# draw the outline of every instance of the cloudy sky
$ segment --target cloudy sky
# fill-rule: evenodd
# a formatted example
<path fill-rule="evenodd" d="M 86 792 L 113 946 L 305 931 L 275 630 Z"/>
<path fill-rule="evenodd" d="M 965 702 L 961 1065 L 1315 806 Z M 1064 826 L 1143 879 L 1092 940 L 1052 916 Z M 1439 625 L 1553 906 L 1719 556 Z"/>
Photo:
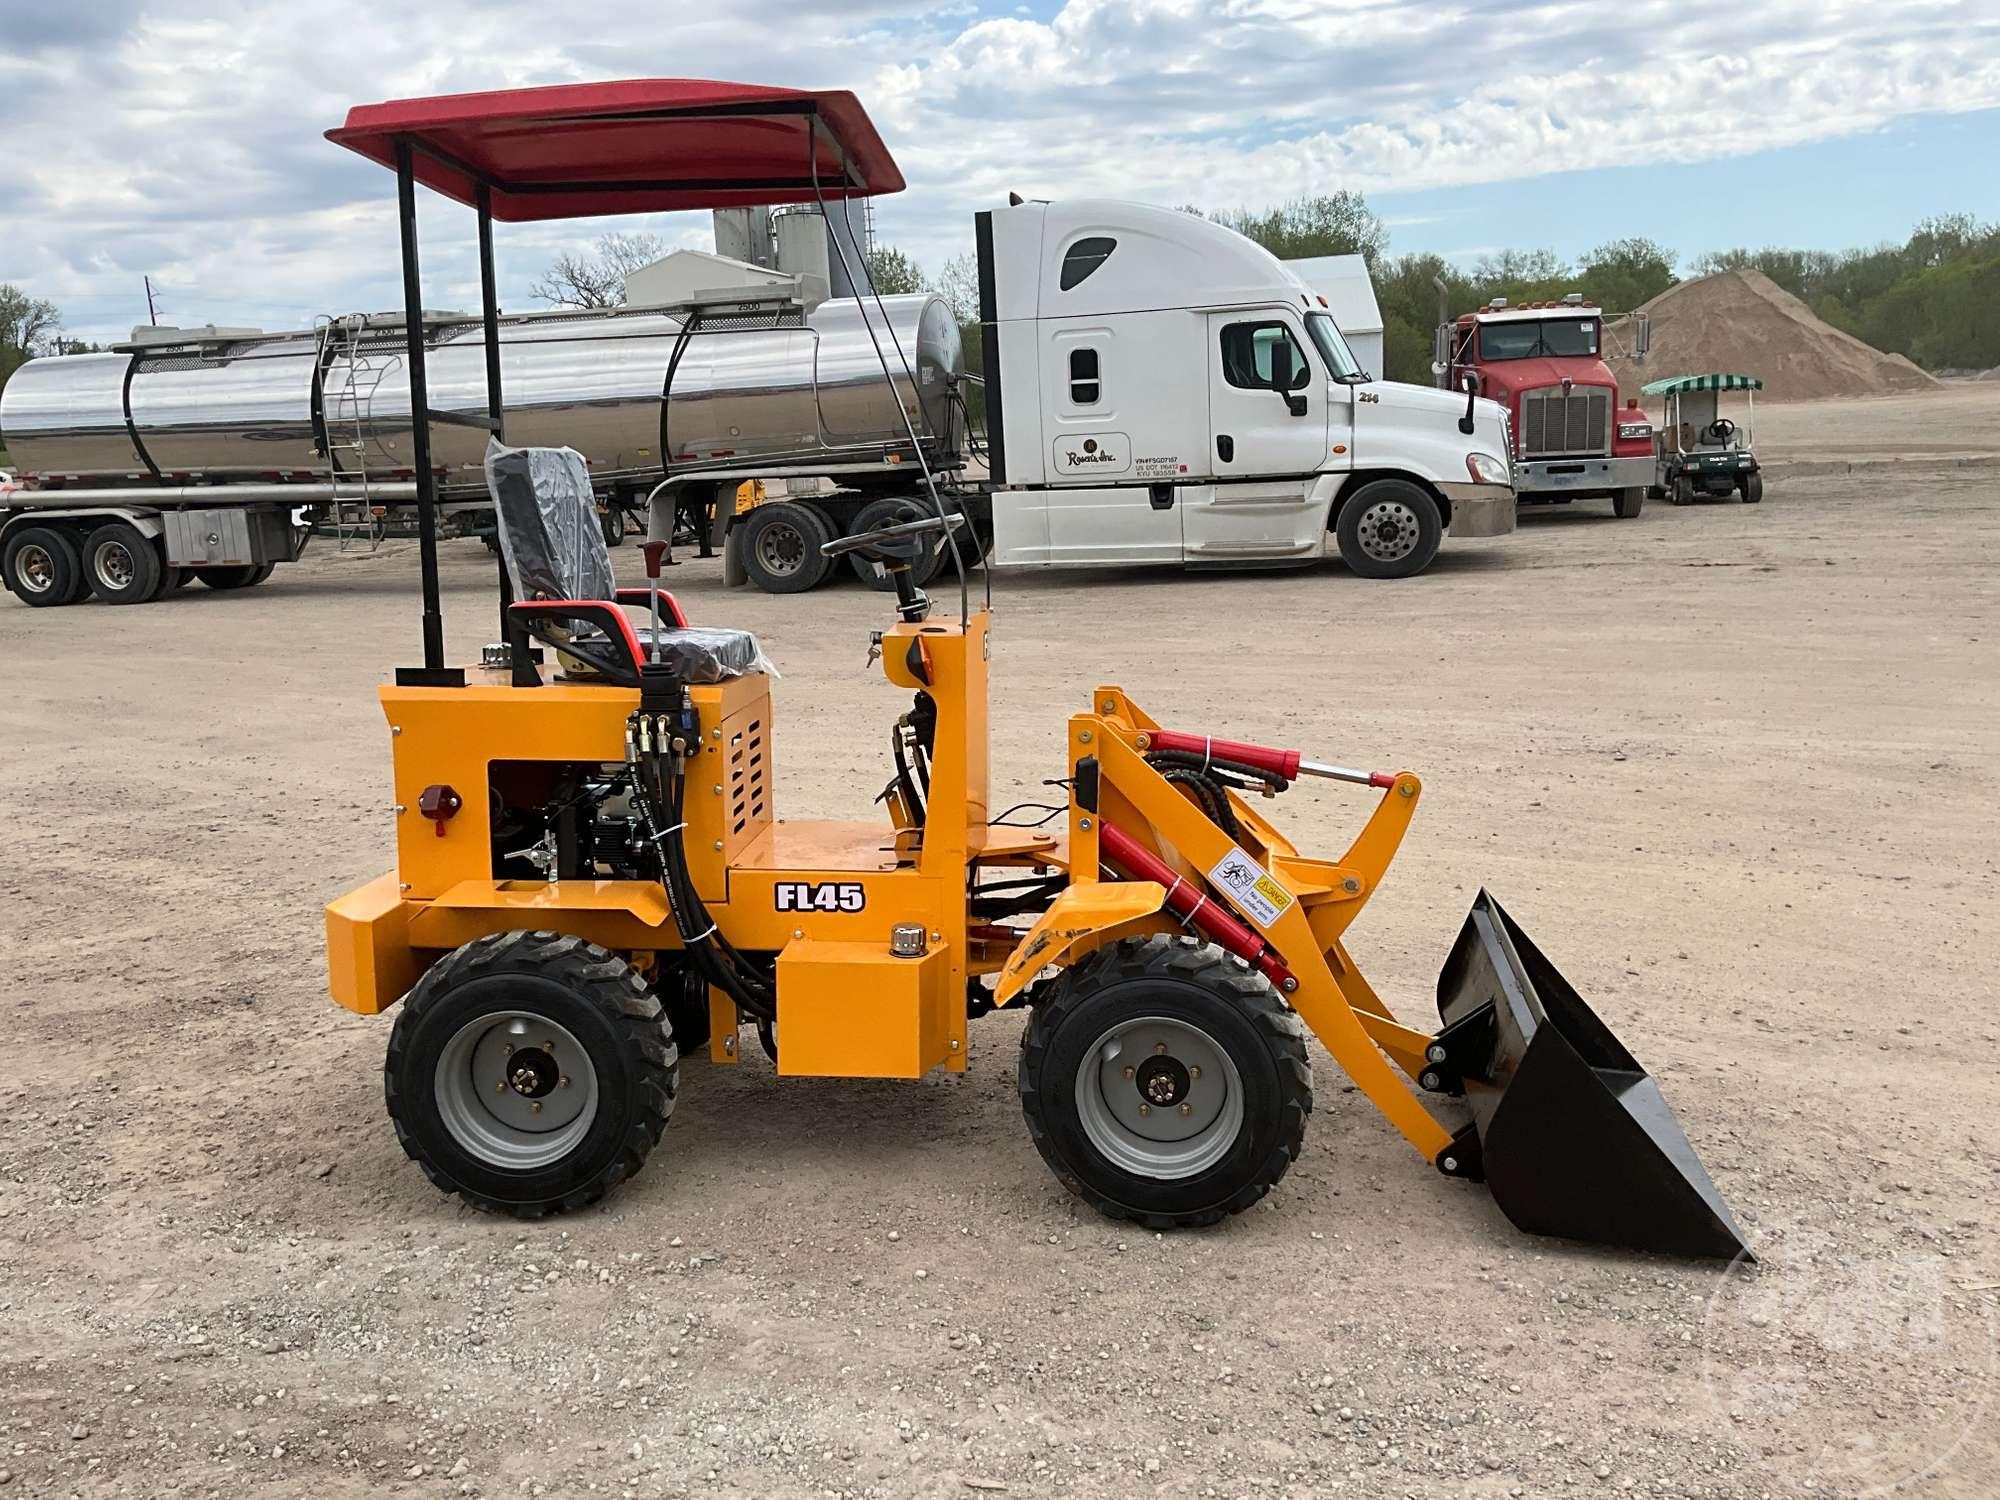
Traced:
<path fill-rule="evenodd" d="M 145 317 L 141 275 L 152 274 L 164 321 L 300 326 L 315 313 L 398 306 L 390 176 L 321 138 L 353 102 L 484 88 L 631 76 L 697 76 L 855 90 L 904 168 L 911 191 L 880 204 L 881 233 L 932 268 L 970 245 L 970 211 L 1016 190 L 1028 196 L 1110 195 L 1219 209 L 1343 187 L 1361 189 L 1391 223 L 1392 247 L 1470 258 L 1500 245 L 1551 246 L 1570 256 L 1619 234 L 1648 233 L 1687 255 L 1745 241 L 1837 247 L 1901 235 L 1922 215 L 1959 210 L 2000 218 L 2000 5 L 1993 0 L 1619 0 L 1126 0 L 936 5 L 885 0 L 662 0 L 622 5 L 525 1 L 0 0 L 0 277 L 58 303 L 74 333 L 107 339 Z M 427 303 L 476 306 L 468 212 L 436 203 L 425 210 Z M 625 223 L 500 227 L 502 300 L 516 307 L 553 250 Z M 682 217 L 644 226 L 705 246 L 707 223 Z"/>

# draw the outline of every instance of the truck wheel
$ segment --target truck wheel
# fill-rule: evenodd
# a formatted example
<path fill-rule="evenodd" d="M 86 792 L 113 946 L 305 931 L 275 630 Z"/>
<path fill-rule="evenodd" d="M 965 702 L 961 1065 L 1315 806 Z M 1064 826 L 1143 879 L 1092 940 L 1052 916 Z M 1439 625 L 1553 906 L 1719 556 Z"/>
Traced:
<path fill-rule="evenodd" d="M 266 580 L 272 573 L 273 565 L 210 566 L 197 570 L 200 581 L 211 589 L 227 591 L 254 586 Z"/>
<path fill-rule="evenodd" d="M 1613 504 L 1615 517 L 1623 519 L 1635 518 L 1641 514 L 1646 494 L 1645 487 L 1629 487 L 1613 492 Z"/>
<path fill-rule="evenodd" d="M 1363 485 L 1342 503 L 1335 530 L 1341 556 L 1353 572 L 1367 578 L 1396 578 L 1419 574 L 1433 559 L 1442 540 L 1443 526 L 1435 499 L 1419 485 L 1400 479 L 1379 479 Z"/>
<path fill-rule="evenodd" d="M 1211 946 L 1190 939 L 1155 936 L 1125 940 L 1088 956 L 1049 984 L 1025 1031 L 1017 1081 L 1029 1132 L 1041 1154 L 1063 1185 L 1107 1215 L 1158 1229 L 1211 1224 L 1253 1205 L 1276 1184 L 1299 1154 L 1312 1101 L 1310 1067 L 1302 1026 L 1265 979 Z"/>
<path fill-rule="evenodd" d="M 1748 504 L 1757 504 L 1762 502 L 1763 488 L 1761 473 L 1753 471 L 1743 477 L 1740 487 L 1742 502 Z"/>
<path fill-rule="evenodd" d="M 437 1187 L 474 1205 L 528 1219 L 586 1206 L 638 1171 L 672 1115 L 678 1083 L 678 1057 L 658 1000 L 623 958 L 573 936 L 517 931 L 476 939 L 434 963 L 405 1001 L 392 1034 L 385 1066 L 386 1104 L 403 1148 Z"/>
<path fill-rule="evenodd" d="M 30 607 L 52 607 L 73 603 L 88 589 L 74 541 L 60 530 L 47 527 L 26 527 L 8 539 L 0 566 L 6 587 Z"/>
<path fill-rule="evenodd" d="M 106 604 L 135 604 L 149 601 L 157 595 L 163 580 L 164 564 L 158 545 L 127 522 L 117 521 L 100 526 L 87 537 L 82 554 L 83 567 L 91 592 Z"/>
<path fill-rule="evenodd" d="M 831 574 L 834 560 L 824 557 L 819 549 L 834 536 L 832 528 L 816 509 L 788 501 L 758 505 L 741 524 L 738 545 L 748 579 L 765 592 L 780 594 L 802 593 L 820 585 Z"/>
<path fill-rule="evenodd" d="M 869 502 L 856 515 L 846 529 L 848 534 L 859 534 L 887 526 L 935 516 L 928 504 L 906 497 L 886 497 Z M 872 588 L 892 592 L 895 583 L 886 570 L 878 571 L 876 565 L 853 553 L 849 561 L 857 578 Z M 941 538 L 936 548 L 911 566 L 911 578 L 920 589 L 942 569 L 945 544 Z"/>

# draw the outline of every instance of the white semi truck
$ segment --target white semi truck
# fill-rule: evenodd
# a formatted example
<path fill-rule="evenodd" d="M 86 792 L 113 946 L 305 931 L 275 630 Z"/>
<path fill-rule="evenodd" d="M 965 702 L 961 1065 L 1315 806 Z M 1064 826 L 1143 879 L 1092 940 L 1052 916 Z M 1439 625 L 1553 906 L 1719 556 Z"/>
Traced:
<path fill-rule="evenodd" d="M 1356 363 L 1323 299 L 1265 249 L 1231 230 L 1188 213 L 1117 201 L 1016 202 L 975 216 L 988 470 L 983 480 L 953 474 L 950 498 L 973 517 L 988 562 L 1000 568 L 1174 564 L 1203 568 L 1308 564 L 1336 552 L 1355 573 L 1380 579 L 1413 575 L 1428 566 L 1444 536 L 1502 536 L 1516 524 L 1505 411 L 1495 401 L 1379 379 Z M 731 532 L 732 564 L 756 586 L 785 593 L 812 587 L 832 570 L 816 558 L 819 542 L 842 529 L 821 496 L 759 505 Z M 913 518 L 928 507 L 914 489 L 899 501 Z M 778 478 L 767 468 L 745 467 L 730 478 Z"/>

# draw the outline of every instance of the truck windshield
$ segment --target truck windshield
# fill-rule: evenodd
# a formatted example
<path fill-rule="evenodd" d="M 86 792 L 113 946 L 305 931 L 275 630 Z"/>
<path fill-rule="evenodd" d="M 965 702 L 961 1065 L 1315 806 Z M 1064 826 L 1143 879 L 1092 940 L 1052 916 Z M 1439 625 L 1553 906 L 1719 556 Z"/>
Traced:
<path fill-rule="evenodd" d="M 1323 311 L 1307 314 L 1306 325 L 1314 343 L 1327 362 L 1333 379 L 1350 383 L 1364 379 L 1365 375 L 1332 318 Z"/>
<path fill-rule="evenodd" d="M 1566 318 L 1483 324 L 1479 332 L 1479 357 L 1484 363 L 1540 357 L 1595 357 L 1599 351 L 1599 324 L 1596 318 Z"/>

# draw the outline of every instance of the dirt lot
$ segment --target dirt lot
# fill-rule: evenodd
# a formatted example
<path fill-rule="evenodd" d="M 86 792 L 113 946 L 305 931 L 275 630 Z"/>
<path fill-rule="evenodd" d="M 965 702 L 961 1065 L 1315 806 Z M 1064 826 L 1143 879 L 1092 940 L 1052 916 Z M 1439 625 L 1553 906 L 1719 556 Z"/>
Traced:
<path fill-rule="evenodd" d="M 1017 1017 L 980 1022 L 970 1074 L 911 1085 L 779 1082 L 758 1055 L 735 1071 L 685 1064 L 679 1114 L 645 1172 L 598 1210 L 532 1227 L 461 1210 L 405 1161 L 383 1116 L 379 1067 L 389 1027 L 326 1002 L 319 905 L 387 861 L 388 738 L 372 687 L 417 651 L 414 550 L 317 555 L 245 595 L 189 590 L 156 607 L 36 613 L 0 600 L 8 704 L 0 724 L 0 1041 L 15 1087 L 0 1121 L 0 1495 L 959 1495 L 1748 1496 L 1992 1493 L 1996 1441 L 1995 958 L 2000 952 L 2000 467 L 1925 463 L 1773 478 L 1765 505 L 1532 515 L 1512 539 L 1452 544 L 1421 580 L 1368 585 L 1339 571 L 1228 577 L 1086 575 L 1000 580 L 994 665 L 996 793 L 1055 773 L 1063 715 L 1112 680 L 1173 722 L 1426 775 L 1427 797 L 1403 856 L 1351 939 L 1384 997 L 1422 1024 L 1437 967 L 1478 885 L 1489 884 L 1654 1073 L 1766 1256 L 1754 1271 L 1610 1253 L 1519 1236 L 1479 1188 L 1440 1179 L 1317 1057 L 1317 1107 L 1299 1164 L 1265 1204 L 1219 1230 L 1160 1238 L 1098 1219 L 1052 1182 L 1026 1137 L 1012 1087 Z M 900 695 L 862 664 L 881 598 L 849 586 L 794 600 L 722 590 L 715 564 L 684 565 L 673 579 L 694 616 L 754 627 L 779 665 L 781 814 L 864 816 Z M 446 547 L 447 638 L 461 650 L 489 637 L 491 566 L 476 545 Z M 1275 807 L 1307 850 L 1344 848 L 1367 795 L 1301 788 Z M 1869 427 L 1871 402 L 1828 428 L 1880 453 L 1897 439 Z"/>

